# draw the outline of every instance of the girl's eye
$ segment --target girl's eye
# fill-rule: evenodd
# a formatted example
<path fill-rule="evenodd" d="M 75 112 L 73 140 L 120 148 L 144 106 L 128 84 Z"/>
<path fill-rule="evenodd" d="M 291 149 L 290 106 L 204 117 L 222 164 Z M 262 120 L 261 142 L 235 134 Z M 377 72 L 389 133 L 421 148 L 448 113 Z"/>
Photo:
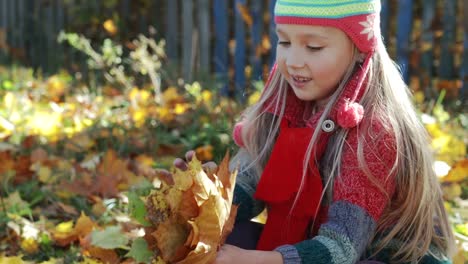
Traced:
<path fill-rule="evenodd" d="M 319 51 L 323 49 L 323 47 L 309 46 L 307 46 L 308 49 L 312 51 Z"/>
<path fill-rule="evenodd" d="M 279 40 L 278 45 L 285 46 L 290 45 L 290 42 L 288 41 L 280 41 Z"/>

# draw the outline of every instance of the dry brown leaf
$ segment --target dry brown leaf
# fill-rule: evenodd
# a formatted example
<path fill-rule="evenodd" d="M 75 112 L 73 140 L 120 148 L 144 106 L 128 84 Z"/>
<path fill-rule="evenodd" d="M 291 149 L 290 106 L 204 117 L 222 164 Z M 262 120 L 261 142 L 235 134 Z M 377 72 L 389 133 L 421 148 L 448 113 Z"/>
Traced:
<path fill-rule="evenodd" d="M 222 232 L 221 236 L 221 240 L 220 245 L 224 245 L 227 238 L 232 231 L 233 230 L 236 218 L 238 206 L 236 205 L 232 205 L 229 217 L 224 226 Z"/>
<path fill-rule="evenodd" d="M 31 163 L 42 162 L 46 161 L 48 158 L 48 154 L 45 150 L 41 148 L 38 148 L 31 152 Z"/>
<path fill-rule="evenodd" d="M 196 217 L 199 215 L 199 208 L 195 199 L 193 192 L 190 189 L 182 193 L 182 197 L 180 205 L 179 214 L 187 221 Z"/>
<path fill-rule="evenodd" d="M 122 185 L 128 184 L 131 180 L 136 178 L 135 174 L 129 170 L 129 162 L 126 160 L 119 159 L 116 152 L 113 150 L 108 150 L 104 156 L 101 163 L 97 166 L 97 176 L 93 185 L 94 193 L 100 194 L 104 197 L 115 197 L 119 192 L 119 186 Z"/>
<path fill-rule="evenodd" d="M 104 249 L 96 247 L 91 247 L 86 250 L 82 253 L 86 256 L 90 256 L 90 257 L 98 259 L 104 263 L 115 264 L 119 263 L 119 257 L 115 251 L 111 249 Z"/>
<path fill-rule="evenodd" d="M 60 246 L 64 247 L 69 245 L 75 241 L 80 240 L 80 241 L 89 235 L 93 229 L 98 226 L 88 217 L 83 212 L 80 217 L 77 221 L 71 232 L 60 232 L 56 230 L 52 231 L 52 235 L 56 243 Z"/>
<path fill-rule="evenodd" d="M 63 212 L 68 214 L 77 216 L 78 214 L 77 210 L 73 206 L 67 205 L 61 202 L 58 202 L 57 205 Z"/>
<path fill-rule="evenodd" d="M 16 175 L 14 179 L 14 183 L 17 184 L 23 183 L 29 181 L 32 177 L 34 173 L 31 169 L 30 171 L 31 164 L 30 157 L 26 155 L 23 155 L 16 158 L 14 169 L 16 171 Z"/>
<path fill-rule="evenodd" d="M 156 227 L 161 223 L 167 219 L 170 213 L 170 207 L 166 200 L 166 196 L 163 192 L 164 188 L 154 191 L 148 196 L 146 200 L 147 216 L 148 220 L 153 223 Z"/>
<path fill-rule="evenodd" d="M 200 207 L 200 213 L 198 217 L 194 221 L 200 231 L 200 241 L 201 241 L 209 245 L 211 245 L 220 238 L 222 231 L 222 222 L 223 214 L 227 214 L 225 212 L 219 211 L 217 204 L 219 201 L 216 196 L 210 196 L 208 200 Z"/>
<path fill-rule="evenodd" d="M 53 239 L 58 246 L 63 247 L 69 246 L 72 243 L 78 239 L 78 238 L 73 232 L 67 233 L 56 232 L 52 232 L 52 235 Z"/>
<path fill-rule="evenodd" d="M 191 228 L 192 228 L 188 238 L 185 244 L 188 247 L 194 249 L 198 243 L 199 241 L 199 229 L 197 225 L 192 221 L 188 221 L 188 222 L 191 226 Z"/>
<path fill-rule="evenodd" d="M 0 174 L 2 174 L 8 171 L 13 170 L 14 170 L 15 162 L 12 157 L 10 153 L 11 152 L 0 152 L 0 161 L 1 159 L 0 166 Z"/>
<path fill-rule="evenodd" d="M 201 264 L 212 263 L 213 261 L 208 261 L 210 258 L 210 260 L 214 260 L 216 256 L 217 251 L 210 246 L 203 243 L 204 242 L 199 242 L 196 248 L 189 253 L 186 258 L 176 263 L 179 264 Z"/>
<path fill-rule="evenodd" d="M 174 187 L 182 191 L 185 191 L 192 187 L 193 183 L 193 178 L 191 175 L 195 173 L 193 169 L 189 169 L 188 171 L 182 171 L 178 169 L 177 168 L 173 174 L 174 183 Z"/>
<path fill-rule="evenodd" d="M 81 215 L 77 221 L 74 229 L 74 233 L 79 237 L 84 237 L 91 233 L 93 229 L 97 227 L 97 225 L 87 216 L 82 211 Z"/>
<path fill-rule="evenodd" d="M 169 188 L 165 193 L 165 200 L 169 206 L 169 207 L 172 212 L 176 212 L 179 210 L 181 202 L 182 202 L 182 191 L 175 188 Z"/>
<path fill-rule="evenodd" d="M 174 185 L 168 185 L 163 183 L 161 188 L 153 191 L 147 199 L 148 219 L 156 226 L 156 231 L 152 233 L 164 261 L 171 263 L 189 263 L 194 264 L 211 263 L 216 256 L 219 247 L 232 230 L 238 208 L 231 208 L 233 189 L 235 185 L 236 171 L 232 173 L 229 170 L 229 158 L 227 154 L 215 174 L 208 176 L 203 169 L 200 161 L 195 158 L 189 163 L 186 171 L 176 170 L 174 176 Z M 148 245 L 152 248 L 151 242 L 147 238 Z"/>
<path fill-rule="evenodd" d="M 194 185 L 192 188 L 193 194 L 194 192 L 196 202 L 200 206 L 208 199 L 210 195 L 218 195 L 218 189 L 215 184 L 207 175 L 201 168 L 201 163 L 200 165 L 200 169 L 197 174 L 196 172 L 194 175 Z"/>
<path fill-rule="evenodd" d="M 182 219 L 176 215 L 158 225 L 157 230 L 152 234 L 156 239 L 157 243 L 163 259 L 167 262 L 174 262 L 179 260 L 183 258 L 184 256 L 181 257 L 179 252 L 181 247 L 185 247 L 184 244 L 187 239 L 190 229 L 190 225 Z M 187 252 L 188 254 L 189 250 L 188 248 Z"/>
<path fill-rule="evenodd" d="M 229 153 L 226 153 L 225 157 L 224 158 L 218 167 L 216 174 L 223 184 L 224 187 L 227 188 L 231 188 L 231 174 L 229 168 Z"/>

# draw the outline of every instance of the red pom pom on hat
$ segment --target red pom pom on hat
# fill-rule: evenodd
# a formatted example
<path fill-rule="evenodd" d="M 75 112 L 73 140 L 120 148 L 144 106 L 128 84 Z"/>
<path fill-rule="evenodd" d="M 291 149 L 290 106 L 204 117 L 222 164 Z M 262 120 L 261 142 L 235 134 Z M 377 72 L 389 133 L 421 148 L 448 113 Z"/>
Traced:
<path fill-rule="evenodd" d="M 242 132 L 243 122 L 239 122 L 234 126 L 233 133 L 233 138 L 235 143 L 240 147 L 244 147 L 244 143 L 242 139 Z"/>
<path fill-rule="evenodd" d="M 347 100 L 345 103 L 338 107 L 337 112 L 337 124 L 344 128 L 351 128 L 356 126 L 360 123 L 362 119 L 364 114 L 364 111 L 363 106 L 356 102 L 351 102 Z"/>

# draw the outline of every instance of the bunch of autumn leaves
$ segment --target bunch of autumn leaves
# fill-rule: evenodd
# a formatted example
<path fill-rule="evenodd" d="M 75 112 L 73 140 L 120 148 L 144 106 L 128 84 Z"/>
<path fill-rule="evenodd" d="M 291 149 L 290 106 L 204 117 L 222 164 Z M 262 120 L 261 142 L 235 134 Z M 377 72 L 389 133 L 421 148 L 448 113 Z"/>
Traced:
<path fill-rule="evenodd" d="M 215 172 L 206 172 L 203 168 L 201 162 L 194 158 L 188 165 L 188 169 L 184 171 L 176 169 L 170 180 L 161 181 L 160 186 L 151 192 L 146 201 L 147 212 L 147 219 L 152 223 L 151 227 L 147 228 L 145 237 L 151 250 L 155 253 L 157 263 L 210 263 L 214 261 L 219 246 L 223 244 L 227 236 L 232 230 L 238 207 L 232 205 L 233 192 L 237 171 L 229 172 L 229 157 L 226 156 Z"/>

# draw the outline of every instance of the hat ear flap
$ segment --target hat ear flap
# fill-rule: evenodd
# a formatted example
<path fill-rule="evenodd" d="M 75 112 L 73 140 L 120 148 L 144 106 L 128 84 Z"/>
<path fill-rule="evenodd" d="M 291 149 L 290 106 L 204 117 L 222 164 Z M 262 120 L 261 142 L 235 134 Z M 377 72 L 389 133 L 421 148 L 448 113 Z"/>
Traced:
<path fill-rule="evenodd" d="M 366 81 L 370 67 L 370 61 L 372 56 L 372 52 L 368 54 L 363 54 L 365 57 L 363 64 L 358 66 L 359 68 L 354 75 L 348 82 L 342 94 L 338 100 L 334 110 L 335 112 L 334 114 L 336 118 L 338 125 L 344 128 L 351 128 L 356 126 L 362 121 L 364 114 L 364 109 L 362 105 L 358 103 L 361 99 L 365 91 L 366 87 Z"/>

